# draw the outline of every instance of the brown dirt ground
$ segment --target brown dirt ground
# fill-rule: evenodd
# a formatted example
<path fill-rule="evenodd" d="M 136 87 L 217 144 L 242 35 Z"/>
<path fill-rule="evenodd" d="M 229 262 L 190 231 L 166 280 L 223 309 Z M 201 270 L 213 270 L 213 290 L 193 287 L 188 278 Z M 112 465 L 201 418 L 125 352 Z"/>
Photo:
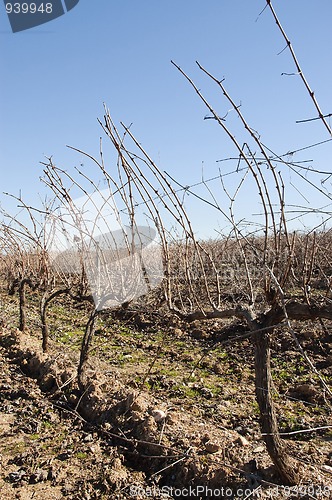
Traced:
<path fill-rule="evenodd" d="M 154 325 L 152 320 L 140 318 L 142 324 L 126 328 L 113 321 L 112 339 L 105 350 L 106 331 L 110 332 L 110 327 L 104 324 L 97 331 L 83 395 L 78 392 L 75 378 L 78 352 L 59 342 L 55 335 L 48 355 L 41 353 L 38 331 L 34 328 L 27 334 L 16 331 L 7 320 L 0 332 L 0 499 L 51 499 L 206 498 L 247 498 L 241 491 L 245 490 L 248 498 L 332 498 L 332 433 L 328 430 L 288 436 L 287 442 L 292 454 L 299 460 L 302 480 L 300 489 L 283 489 L 266 450 L 259 431 L 259 418 L 255 404 L 251 345 L 249 341 L 225 344 L 222 350 L 214 350 L 221 325 L 193 325 L 188 329 L 178 322 Z M 331 425 L 331 405 L 313 379 L 295 362 L 297 354 L 288 339 L 276 339 L 274 366 L 279 397 L 276 402 L 279 412 L 279 427 L 285 432 Z M 322 350 L 312 349 L 311 353 L 326 376 L 331 377 L 331 338 L 327 333 L 325 339 L 318 339 Z M 308 350 L 317 339 L 306 330 L 302 332 Z M 164 337 L 160 344 L 154 340 L 162 328 Z M 54 313 L 54 333 L 57 327 Z"/>

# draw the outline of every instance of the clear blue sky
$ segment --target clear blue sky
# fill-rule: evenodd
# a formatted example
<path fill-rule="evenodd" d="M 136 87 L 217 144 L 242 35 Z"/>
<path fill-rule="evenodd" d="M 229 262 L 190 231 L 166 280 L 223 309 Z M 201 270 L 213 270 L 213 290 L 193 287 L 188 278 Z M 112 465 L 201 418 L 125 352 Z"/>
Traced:
<path fill-rule="evenodd" d="M 213 120 L 204 120 L 207 111 L 182 76 L 169 62 L 172 58 L 194 79 L 200 89 L 211 99 L 220 115 L 227 113 L 229 104 L 195 65 L 196 59 L 216 76 L 225 78 L 225 85 L 253 128 L 260 133 L 262 141 L 279 154 L 330 138 L 320 121 L 296 125 L 296 120 L 314 117 L 316 113 L 298 76 L 281 76 L 282 72 L 294 72 L 294 65 L 287 50 L 277 55 L 284 47 L 284 42 L 268 9 L 255 21 L 267 2 L 260 0 L 113 0 L 80 0 L 79 4 L 66 15 L 40 27 L 12 34 L 3 3 L 0 7 L 0 40 L 1 74 L 0 115 L 1 137 L 0 148 L 1 190 L 16 194 L 21 190 L 28 203 L 38 204 L 38 193 L 44 191 L 39 182 L 44 155 L 53 157 L 55 163 L 70 171 L 83 160 L 81 156 L 67 149 L 67 143 L 97 156 L 101 131 L 96 119 L 103 116 L 103 101 L 107 104 L 115 121 L 133 125 L 132 131 L 161 168 L 186 185 L 201 181 L 202 163 L 206 179 L 218 174 L 218 168 L 232 168 L 215 160 L 234 155 L 234 150 L 226 136 Z M 332 41 L 332 4 L 330 0 L 294 0 L 290 2 L 275 0 L 274 6 L 295 50 L 303 69 L 324 113 L 332 113 L 331 57 Z M 223 223 L 208 207 L 196 204 L 192 196 L 187 196 L 186 202 L 195 226 L 206 235 Z M 296 161 L 312 159 L 314 168 L 331 171 L 331 143 L 297 154 Z M 309 193 L 308 185 L 284 171 L 285 180 L 294 184 L 315 207 L 331 203 L 318 193 Z M 226 121 L 241 143 L 246 137 L 233 110 Z M 242 212 L 249 218 L 246 207 L 253 193 L 246 187 L 239 203 L 239 218 Z M 288 202 L 305 205 L 305 199 L 290 185 Z M 4 207 L 12 207 L 12 202 L 0 193 L 0 200 Z"/>

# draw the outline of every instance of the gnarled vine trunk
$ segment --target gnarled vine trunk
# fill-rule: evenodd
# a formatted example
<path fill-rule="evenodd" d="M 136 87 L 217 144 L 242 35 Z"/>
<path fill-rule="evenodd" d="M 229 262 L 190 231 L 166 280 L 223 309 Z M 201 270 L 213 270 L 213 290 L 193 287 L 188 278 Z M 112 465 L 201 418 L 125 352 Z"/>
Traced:
<path fill-rule="evenodd" d="M 29 278 L 25 278 L 21 280 L 20 280 L 18 284 L 19 306 L 19 330 L 23 332 L 25 332 L 26 328 L 26 322 L 27 318 L 26 313 L 26 285 L 28 285 L 33 291 L 36 287 Z"/>
<path fill-rule="evenodd" d="M 261 426 L 261 430 L 268 452 L 284 483 L 288 485 L 294 485 L 298 483 L 299 479 L 296 462 L 288 454 L 285 444 L 282 441 L 278 429 L 276 414 L 272 393 L 272 383 L 270 353 L 270 341 L 272 333 L 271 330 L 256 333 L 254 338 L 255 346 L 255 371 L 256 377 L 255 381 L 256 387 L 256 396 L 260 411 Z"/>
<path fill-rule="evenodd" d="M 55 298 L 62 294 L 69 293 L 70 290 L 68 288 L 64 289 L 60 289 L 53 292 L 47 297 L 47 292 L 42 296 L 40 307 L 41 324 L 42 336 L 42 346 L 43 352 L 47 352 L 48 350 L 49 334 L 49 330 L 47 320 L 47 308 L 50 302 Z"/>
<path fill-rule="evenodd" d="M 18 291 L 19 297 L 19 329 L 21 332 L 25 332 L 26 326 L 26 301 L 25 288 L 26 280 L 22 280 L 19 285 Z"/>
<path fill-rule="evenodd" d="M 83 390 L 85 389 L 84 373 L 86 365 L 88 358 L 89 350 L 91 343 L 95 330 L 95 322 L 99 311 L 98 312 L 95 308 L 91 313 L 85 328 L 85 331 L 81 347 L 79 364 L 78 369 L 78 384 L 80 389 Z"/>

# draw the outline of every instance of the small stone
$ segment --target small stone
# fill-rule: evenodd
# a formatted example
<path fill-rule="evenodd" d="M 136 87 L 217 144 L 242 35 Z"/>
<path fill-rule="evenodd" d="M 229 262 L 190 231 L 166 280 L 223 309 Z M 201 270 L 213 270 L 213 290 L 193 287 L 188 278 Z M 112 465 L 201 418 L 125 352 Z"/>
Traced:
<path fill-rule="evenodd" d="M 26 477 L 26 472 L 24 469 L 20 469 L 17 471 L 13 472 L 8 475 L 8 478 L 11 483 L 16 483 L 20 481 L 25 475 Z"/>
<path fill-rule="evenodd" d="M 214 373 L 218 374 L 222 374 L 223 372 L 223 367 L 221 363 L 217 362 L 215 362 L 212 368 L 214 372 Z"/>
<path fill-rule="evenodd" d="M 192 330 L 191 329 L 191 333 L 192 337 L 198 340 L 201 340 L 207 338 L 207 333 L 201 329 L 197 328 L 196 328 Z"/>
<path fill-rule="evenodd" d="M 209 441 L 206 443 L 205 444 L 205 448 L 208 453 L 215 453 L 219 451 L 220 450 L 220 446 L 217 443 Z"/>
<path fill-rule="evenodd" d="M 239 435 L 237 439 L 236 440 L 237 443 L 244 447 L 249 445 L 249 441 L 243 436 Z"/>
<path fill-rule="evenodd" d="M 31 474 L 29 481 L 30 484 L 37 484 L 35 483 L 46 481 L 48 476 L 48 472 L 46 470 L 38 469 L 34 472 L 36 473 Z"/>
<path fill-rule="evenodd" d="M 299 397 L 305 399 L 309 401 L 314 402 L 317 397 L 319 396 L 319 392 L 317 390 L 312 384 L 306 383 L 305 384 L 301 384 L 297 385 L 290 390 L 290 394 L 293 396 Z"/>
<path fill-rule="evenodd" d="M 93 437 L 92 434 L 88 434 L 84 437 L 83 441 L 85 442 L 89 442 L 93 441 Z"/>
<path fill-rule="evenodd" d="M 166 413 L 162 410 L 158 409 L 152 410 L 152 415 L 155 421 L 155 422 L 159 422 L 164 421 L 166 417 Z"/>
<path fill-rule="evenodd" d="M 253 453 L 260 453 L 264 452 L 265 448 L 264 446 L 257 446 L 253 451 Z"/>
<path fill-rule="evenodd" d="M 177 337 L 179 337 L 183 335 L 183 331 L 179 328 L 175 328 L 174 331 L 174 335 Z"/>
<path fill-rule="evenodd" d="M 147 403 L 144 399 L 144 398 L 137 396 L 139 397 L 134 398 L 130 405 L 131 410 L 136 412 L 145 413 L 145 412 L 147 409 Z"/>
<path fill-rule="evenodd" d="M 317 395 L 317 391 L 313 385 L 311 384 L 301 384 L 297 386 L 296 385 L 296 390 L 306 396 L 310 396 L 309 397 Z"/>

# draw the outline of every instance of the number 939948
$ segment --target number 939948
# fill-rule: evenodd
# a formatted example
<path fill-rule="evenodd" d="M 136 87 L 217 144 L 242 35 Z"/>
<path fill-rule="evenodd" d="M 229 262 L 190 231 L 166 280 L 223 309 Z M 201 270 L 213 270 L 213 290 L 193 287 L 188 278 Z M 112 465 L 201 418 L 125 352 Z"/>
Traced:
<path fill-rule="evenodd" d="M 51 14 L 53 10 L 53 6 L 52 2 L 46 2 L 48 3 L 43 2 L 39 3 L 33 2 L 27 2 L 21 3 L 15 2 L 11 3 L 7 2 L 6 5 L 6 10 L 7 14 L 38 14 L 36 13 L 43 14 Z"/>

